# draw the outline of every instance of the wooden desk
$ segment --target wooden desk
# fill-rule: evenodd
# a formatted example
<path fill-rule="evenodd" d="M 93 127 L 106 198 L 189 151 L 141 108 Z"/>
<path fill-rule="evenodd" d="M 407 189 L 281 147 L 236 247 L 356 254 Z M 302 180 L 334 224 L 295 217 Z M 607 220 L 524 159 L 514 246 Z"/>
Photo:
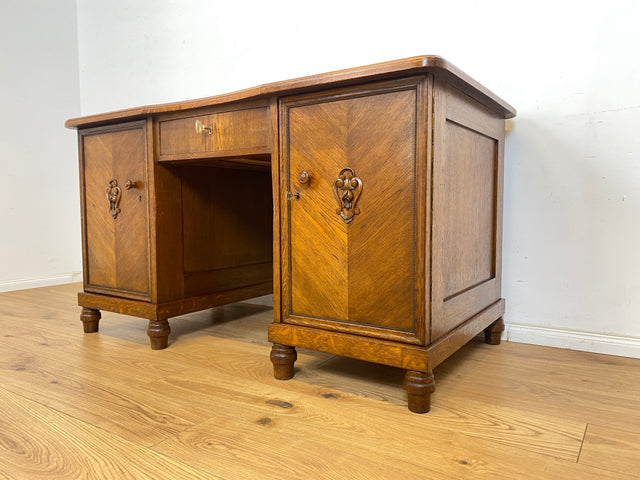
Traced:
<path fill-rule="evenodd" d="M 148 332 L 154 350 L 167 347 L 170 317 L 270 293 L 274 293 L 274 322 L 269 329 L 275 377 L 292 378 L 297 346 L 404 368 L 410 410 L 426 413 L 434 386 L 432 369 L 484 328 L 489 343 L 499 343 L 504 305 L 501 295 L 501 251 L 504 119 L 516 115 L 512 107 L 440 57 L 423 56 L 270 84 L 201 100 L 136 108 L 69 120 L 65 126 L 78 129 L 82 208 L 84 290 L 78 297 L 85 332 L 97 332 L 101 309 L 149 319 Z"/>

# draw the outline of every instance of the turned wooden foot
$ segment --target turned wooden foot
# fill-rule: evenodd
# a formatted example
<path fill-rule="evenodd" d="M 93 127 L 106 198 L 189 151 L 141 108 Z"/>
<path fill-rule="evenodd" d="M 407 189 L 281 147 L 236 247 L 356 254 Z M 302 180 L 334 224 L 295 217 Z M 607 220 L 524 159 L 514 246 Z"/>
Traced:
<path fill-rule="evenodd" d="M 408 370 L 405 372 L 404 387 L 408 394 L 408 407 L 411 412 L 418 413 L 427 413 L 430 409 L 430 401 L 431 395 L 435 390 L 435 381 L 432 371 L 424 372 Z"/>
<path fill-rule="evenodd" d="M 170 328 L 169 323 L 167 319 L 162 319 L 160 320 L 150 320 L 148 326 L 147 333 L 150 339 L 150 345 L 153 350 L 158 350 L 166 348 L 168 344 L 168 337 L 170 333 Z"/>
<path fill-rule="evenodd" d="M 83 326 L 84 333 L 93 333 L 98 331 L 99 327 L 99 321 L 101 318 L 101 314 L 99 310 L 83 307 L 80 316 Z"/>
<path fill-rule="evenodd" d="M 487 327 L 484 331 L 485 337 L 485 343 L 492 345 L 499 345 L 501 341 L 501 333 L 505 330 L 504 322 L 502 318 L 500 318 Z"/>
<path fill-rule="evenodd" d="M 291 379 L 294 375 L 294 364 L 297 358 L 297 353 L 294 347 L 287 346 L 279 344 L 273 344 L 270 358 L 274 368 L 274 378 L 281 380 L 286 380 Z"/>

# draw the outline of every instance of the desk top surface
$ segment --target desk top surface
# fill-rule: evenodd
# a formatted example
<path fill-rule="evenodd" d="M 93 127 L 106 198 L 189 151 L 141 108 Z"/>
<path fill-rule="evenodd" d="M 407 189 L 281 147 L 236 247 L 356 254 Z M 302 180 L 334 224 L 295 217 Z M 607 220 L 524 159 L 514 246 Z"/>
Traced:
<path fill-rule="evenodd" d="M 304 77 L 266 84 L 230 93 L 193 100 L 184 101 L 139 107 L 70 119 L 64 124 L 68 128 L 82 128 L 123 121 L 133 120 L 155 114 L 180 111 L 257 99 L 288 94 L 300 93 L 316 89 L 347 85 L 367 81 L 379 80 L 403 76 L 414 75 L 428 72 L 441 77 L 505 118 L 512 118 L 517 114 L 513 107 L 440 56 L 425 55 Z"/>

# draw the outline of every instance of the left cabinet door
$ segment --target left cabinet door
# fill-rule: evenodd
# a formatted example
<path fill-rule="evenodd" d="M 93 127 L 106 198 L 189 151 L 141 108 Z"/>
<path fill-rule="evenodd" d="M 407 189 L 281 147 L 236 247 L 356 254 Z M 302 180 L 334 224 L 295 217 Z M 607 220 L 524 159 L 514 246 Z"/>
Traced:
<path fill-rule="evenodd" d="M 85 291 L 110 294 L 129 298 L 150 300 L 150 257 L 147 164 L 147 125 L 145 121 L 80 130 L 79 135 L 81 177 L 84 283 Z"/>

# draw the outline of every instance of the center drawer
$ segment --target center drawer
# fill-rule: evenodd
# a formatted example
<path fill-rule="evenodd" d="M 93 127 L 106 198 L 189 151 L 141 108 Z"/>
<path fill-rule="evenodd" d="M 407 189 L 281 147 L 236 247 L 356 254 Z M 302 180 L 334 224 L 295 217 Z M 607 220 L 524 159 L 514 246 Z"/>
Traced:
<path fill-rule="evenodd" d="M 209 154 L 207 156 L 228 156 L 262 154 L 268 152 L 269 139 L 268 132 L 268 113 L 266 107 L 256 107 L 237 110 L 185 116 L 158 121 L 160 156 L 166 159 L 177 156 L 196 156 L 193 154 Z"/>

